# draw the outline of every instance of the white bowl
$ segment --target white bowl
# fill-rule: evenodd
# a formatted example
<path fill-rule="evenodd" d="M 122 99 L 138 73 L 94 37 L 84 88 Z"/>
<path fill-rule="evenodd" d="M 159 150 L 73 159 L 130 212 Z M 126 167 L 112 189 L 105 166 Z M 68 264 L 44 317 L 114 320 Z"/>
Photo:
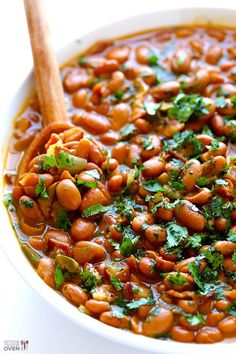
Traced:
<path fill-rule="evenodd" d="M 96 334 L 107 338 L 113 341 L 125 344 L 131 347 L 139 348 L 147 353 L 155 352 L 161 354 L 198 354 L 201 352 L 211 354 L 222 353 L 225 351 L 232 351 L 235 346 L 235 340 L 229 340 L 210 345 L 196 344 L 188 344 L 171 341 L 162 341 L 138 335 L 108 326 L 92 318 L 81 313 L 73 306 L 64 299 L 55 291 L 48 287 L 35 272 L 21 251 L 4 206 L 0 202 L 1 228 L 1 243 L 9 258 L 21 276 L 48 302 L 62 314 L 80 326 Z M 236 13 L 236 9 L 188 8 L 174 9 L 145 14 L 127 19 L 108 25 L 86 35 L 70 44 L 58 53 L 58 59 L 61 64 L 67 61 L 87 48 L 98 40 L 117 37 L 163 26 L 195 24 L 199 25 L 212 23 L 227 26 L 235 26 Z M 2 137 L 0 143 L 3 149 L 1 155 L 0 197 L 2 201 L 3 187 L 2 178 L 4 159 L 6 155 L 6 143 L 10 134 L 12 125 L 12 119 L 18 112 L 27 95 L 30 93 L 34 86 L 32 72 L 25 80 L 15 96 L 8 111 L 7 117 L 2 117 L 1 125 Z"/>

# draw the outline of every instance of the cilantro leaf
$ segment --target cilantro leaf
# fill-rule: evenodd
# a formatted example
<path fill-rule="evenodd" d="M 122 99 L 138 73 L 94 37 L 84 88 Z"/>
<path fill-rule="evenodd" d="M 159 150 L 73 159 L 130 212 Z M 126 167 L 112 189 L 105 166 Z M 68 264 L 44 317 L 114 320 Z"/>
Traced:
<path fill-rule="evenodd" d="M 205 103 L 203 97 L 197 94 L 190 94 L 188 95 L 183 93 L 179 93 L 173 100 L 173 107 L 168 110 L 168 115 L 170 118 L 175 117 L 181 122 L 185 123 L 186 122 L 190 120 L 194 120 L 197 119 L 203 115 L 208 113 L 209 112 Z"/>
<path fill-rule="evenodd" d="M 125 228 L 123 232 L 123 238 L 119 248 L 122 255 L 126 257 L 128 257 L 133 253 L 134 249 L 134 247 L 137 243 L 140 237 L 139 235 L 135 234 L 131 227 L 129 226 Z"/>
<path fill-rule="evenodd" d="M 104 206 L 100 204 L 97 204 L 93 205 L 89 207 L 85 208 L 82 214 L 83 217 L 89 217 L 94 216 L 98 214 L 107 212 L 110 208 L 110 206 Z"/>
<path fill-rule="evenodd" d="M 144 188 L 146 190 L 152 192 L 163 192 L 165 189 L 158 181 L 154 179 L 155 180 L 149 180 L 145 181 Z"/>
<path fill-rule="evenodd" d="M 71 225 L 71 223 L 68 212 L 65 210 L 59 210 L 56 214 L 55 224 L 57 228 L 58 228 L 64 231 L 68 231 L 70 229 Z"/>
<path fill-rule="evenodd" d="M 188 233 L 188 231 L 186 227 L 179 226 L 179 225 L 174 222 L 169 222 L 167 225 L 166 229 L 167 235 L 167 241 L 166 246 L 167 248 L 171 248 L 177 246 L 187 237 Z"/>
<path fill-rule="evenodd" d="M 167 278 L 170 285 L 173 286 L 183 285 L 187 285 L 188 283 L 185 277 L 179 272 L 175 273 L 177 274 L 162 273 L 161 275 Z"/>
<path fill-rule="evenodd" d="M 117 102 L 121 101 L 123 96 L 123 92 L 121 90 L 117 89 L 114 93 L 114 96 L 112 97 L 112 101 Z"/>
<path fill-rule="evenodd" d="M 101 277 L 98 272 L 98 274 L 96 274 L 92 267 L 89 267 L 80 272 L 80 277 L 83 283 L 83 286 L 88 290 L 90 290 L 97 286 L 101 283 Z"/>
<path fill-rule="evenodd" d="M 200 324 L 204 324 L 205 322 L 205 320 L 202 314 L 198 312 L 196 314 L 192 314 L 194 315 L 184 313 L 184 316 L 189 323 L 193 326 Z"/>
<path fill-rule="evenodd" d="M 89 188 L 97 188 L 98 185 L 96 181 L 85 181 L 77 179 L 76 183 L 78 186 L 82 185 Z"/>
<path fill-rule="evenodd" d="M 88 58 L 85 56 L 81 56 L 79 59 L 79 65 L 83 67 L 87 65 L 88 63 Z"/>
<path fill-rule="evenodd" d="M 136 126 L 133 124 L 126 124 L 120 131 L 120 135 L 121 139 L 125 139 L 129 137 L 133 132 L 137 130 Z"/>
<path fill-rule="evenodd" d="M 223 265 L 224 257 L 221 253 L 215 252 L 214 249 L 210 248 L 205 249 L 202 253 L 207 261 L 209 262 L 213 269 L 217 269 L 221 267 Z"/>
<path fill-rule="evenodd" d="M 205 240 L 206 236 L 207 235 L 201 234 L 193 234 L 193 235 L 187 238 L 185 245 L 187 247 L 189 247 L 195 250 L 199 249 L 202 245 L 202 242 Z"/>
<path fill-rule="evenodd" d="M 233 105 L 233 107 L 236 107 L 236 95 L 232 95 L 234 96 L 231 96 L 231 101 Z"/>
<path fill-rule="evenodd" d="M 236 301 L 235 301 L 227 307 L 227 311 L 230 315 L 235 316 L 236 316 Z"/>
<path fill-rule="evenodd" d="M 227 239 L 229 241 L 236 243 L 236 232 L 232 232 L 234 231 L 230 232 L 229 233 Z"/>
<path fill-rule="evenodd" d="M 40 197 L 41 199 L 45 200 L 49 199 L 49 197 L 47 193 L 45 182 L 45 178 L 44 176 L 40 176 L 39 181 L 39 182 L 35 187 L 35 193 L 36 197 Z"/>
<path fill-rule="evenodd" d="M 149 136 L 145 136 L 145 137 L 142 143 L 143 149 L 149 151 L 154 149 L 153 142 L 153 138 Z"/>
<path fill-rule="evenodd" d="M 145 103 L 144 101 L 143 108 L 149 116 L 155 116 L 160 109 L 162 105 L 162 103 L 146 102 Z"/>
<path fill-rule="evenodd" d="M 174 134 L 172 139 L 167 140 L 163 140 L 163 146 L 165 151 L 172 151 L 184 148 L 185 147 L 189 147 L 190 144 L 193 148 L 193 151 L 191 152 L 189 156 L 192 157 L 198 157 L 203 151 L 203 147 L 202 143 L 198 140 L 196 136 L 193 132 L 192 130 L 184 130 L 186 131 L 176 133 Z"/>
<path fill-rule="evenodd" d="M 33 208 L 34 204 L 34 201 L 29 199 L 20 199 L 20 204 L 27 208 Z"/>
<path fill-rule="evenodd" d="M 217 179 L 215 182 L 217 185 L 224 186 L 228 185 L 228 182 L 226 180 L 222 179 Z"/>
<path fill-rule="evenodd" d="M 221 97 L 217 97 L 215 103 L 216 103 L 216 107 L 221 108 L 223 108 L 227 106 L 227 103 L 224 96 L 219 96 Z"/>
<path fill-rule="evenodd" d="M 111 275 L 110 278 L 110 280 L 113 286 L 114 286 L 117 291 L 118 291 L 122 290 L 123 286 L 123 284 L 120 280 L 120 279 L 113 275 Z"/>
<path fill-rule="evenodd" d="M 86 174 L 96 179 L 100 179 L 101 176 L 100 175 L 98 171 L 99 170 L 94 169 L 93 170 L 89 170 L 85 171 Z"/>
<path fill-rule="evenodd" d="M 155 300 L 151 297 L 150 296 L 147 298 L 141 298 L 137 300 L 133 300 L 127 304 L 126 303 L 126 308 L 129 310 L 133 310 L 139 308 L 140 306 L 147 305 L 153 305 L 155 304 Z"/>
<path fill-rule="evenodd" d="M 149 52 L 148 61 L 148 65 L 151 66 L 156 66 L 158 63 L 158 58 L 156 54 L 155 54 L 153 50 L 150 50 Z"/>
<path fill-rule="evenodd" d="M 54 155 L 45 155 L 43 159 L 43 169 L 47 169 L 55 167 L 57 167 L 57 163 L 56 159 Z"/>
<path fill-rule="evenodd" d="M 45 155 L 43 161 L 43 168 L 46 169 L 55 167 L 61 169 L 67 169 L 75 165 L 74 156 L 67 153 L 62 150 L 60 150 L 57 156 L 51 155 Z"/>
<path fill-rule="evenodd" d="M 210 180 L 208 178 L 204 177 L 199 177 L 198 179 L 197 177 L 196 184 L 198 187 L 203 187 L 209 184 L 210 182 Z"/>
<path fill-rule="evenodd" d="M 123 318 L 125 317 L 124 313 L 124 309 L 116 305 L 112 305 L 112 309 L 111 313 L 114 317 L 119 318 Z"/>

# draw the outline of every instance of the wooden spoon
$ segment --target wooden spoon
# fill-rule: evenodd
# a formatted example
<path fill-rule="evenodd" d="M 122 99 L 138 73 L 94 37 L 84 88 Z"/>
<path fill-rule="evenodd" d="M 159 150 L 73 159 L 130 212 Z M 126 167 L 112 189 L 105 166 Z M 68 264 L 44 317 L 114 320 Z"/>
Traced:
<path fill-rule="evenodd" d="M 43 123 L 44 129 L 40 131 L 31 143 L 25 153 L 19 169 L 19 174 L 20 176 L 27 172 L 30 161 L 38 154 L 41 148 L 48 140 L 52 133 L 60 133 L 65 130 L 69 129 L 73 126 L 68 120 L 66 111 L 62 85 L 59 72 L 59 68 L 51 46 L 48 26 L 44 14 L 42 0 L 24 0 L 25 9 L 28 25 L 34 62 L 34 68 L 37 86 L 37 91 L 43 119 Z"/>
<path fill-rule="evenodd" d="M 57 122 L 62 122 L 66 123 L 68 121 L 66 111 L 62 85 L 58 66 L 51 44 L 49 30 L 44 12 L 42 0 L 24 0 L 24 3 L 30 38 L 34 62 L 34 69 L 40 106 L 42 114 L 44 127 L 48 126 L 49 124 Z"/>

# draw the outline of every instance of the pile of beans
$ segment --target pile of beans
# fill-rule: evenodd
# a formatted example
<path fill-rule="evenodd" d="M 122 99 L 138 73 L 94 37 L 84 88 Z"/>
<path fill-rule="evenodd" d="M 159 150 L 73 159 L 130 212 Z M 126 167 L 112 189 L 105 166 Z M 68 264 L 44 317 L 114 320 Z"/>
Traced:
<path fill-rule="evenodd" d="M 17 118 L 6 166 L 6 202 L 14 224 L 23 250 L 44 282 L 57 291 L 82 312 L 112 326 L 159 339 L 170 339 L 182 342 L 213 343 L 236 335 L 236 144 L 236 31 L 217 28 L 191 28 L 162 29 L 120 40 L 99 42 L 83 55 L 63 67 L 61 73 L 70 124 L 55 126 L 54 131 L 41 132 L 42 124 L 37 97 L 32 98 L 23 113 Z M 36 137 L 38 146 L 30 144 Z M 19 163 L 23 152 L 23 164 Z"/>

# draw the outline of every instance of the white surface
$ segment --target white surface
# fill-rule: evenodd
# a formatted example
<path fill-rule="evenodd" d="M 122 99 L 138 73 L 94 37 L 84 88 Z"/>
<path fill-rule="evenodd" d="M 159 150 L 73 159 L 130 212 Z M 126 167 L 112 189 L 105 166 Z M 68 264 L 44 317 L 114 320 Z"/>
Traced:
<path fill-rule="evenodd" d="M 3 340 L 29 340 L 29 354 L 53 353 L 62 354 L 67 353 L 100 354 L 122 354 L 127 352 L 127 347 L 113 344 L 106 340 L 80 329 L 59 314 L 45 302 L 23 281 L 9 262 L 0 248 L 0 277 L 1 281 L 0 302 L 0 353 L 3 352 Z M 59 1 L 49 0 L 46 3 L 51 26 L 52 38 L 55 49 L 59 49 L 68 42 L 95 28 L 118 19 L 140 13 L 155 10 L 164 6 L 157 0 L 150 0 L 146 1 L 140 0 L 121 0 L 117 1 L 107 0 L 93 1 L 63 0 Z M 21 0 L 10 0 L 6 1 L 0 0 L 1 69 L 1 83 L 0 91 L 1 102 L 5 102 L 0 108 L 7 107 L 7 103 L 29 70 L 31 63 L 31 58 L 23 10 Z M 188 5 L 192 4 L 197 6 L 206 5 L 206 1 L 180 1 L 169 1 L 165 0 L 165 7 Z M 218 6 L 222 5 L 222 1 L 208 1 L 208 5 Z M 141 354 L 140 350 L 128 349 L 129 354 Z M 224 1 L 224 6 L 231 5 L 233 1 Z"/>

